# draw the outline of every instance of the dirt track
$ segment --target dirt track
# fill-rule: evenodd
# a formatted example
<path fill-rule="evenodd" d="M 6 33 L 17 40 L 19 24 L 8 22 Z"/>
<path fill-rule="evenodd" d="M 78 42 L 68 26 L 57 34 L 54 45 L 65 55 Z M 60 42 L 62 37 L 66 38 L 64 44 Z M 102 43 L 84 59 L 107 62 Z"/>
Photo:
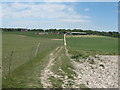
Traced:
<path fill-rule="evenodd" d="M 51 70 L 51 66 L 54 65 L 54 61 L 56 57 L 57 57 L 59 52 L 61 51 L 63 47 L 57 47 L 51 54 L 50 52 L 49 58 L 49 62 L 41 74 L 40 78 L 41 84 L 42 84 L 44 88 L 52 87 L 52 85 L 50 81 L 48 79 L 51 74 L 53 74 L 52 76 L 54 76 L 54 75 L 52 71 Z"/>
<path fill-rule="evenodd" d="M 80 60 L 79 58 L 79 61 L 83 61 L 82 63 L 77 61 L 77 62 L 69 57 L 71 56 L 68 52 L 68 50 L 66 46 L 67 46 L 65 35 L 64 36 L 64 44 L 66 55 L 70 60 L 72 63 L 75 69 L 73 70 L 77 75 L 74 80 L 75 81 L 70 80 L 67 76 L 60 78 L 62 77 L 58 75 L 51 71 L 51 68 L 54 64 L 54 59 L 55 61 L 56 57 L 59 57 L 58 59 L 60 58 L 59 56 L 59 52 L 61 51 L 63 47 L 57 47 L 51 54 L 50 52 L 49 58 L 49 62 L 42 72 L 40 78 L 40 80 L 44 88 L 53 88 L 55 87 L 51 85 L 53 84 L 49 81 L 49 77 L 52 76 L 55 78 L 58 78 L 62 80 L 63 82 L 63 84 L 61 88 L 66 88 L 66 84 L 70 81 L 74 82 L 74 85 L 72 87 L 76 88 L 80 88 L 76 86 L 80 86 L 78 85 L 83 84 L 88 87 L 91 88 L 118 88 L 118 56 L 100 55 L 96 55 L 96 57 L 93 57 L 91 56 L 86 59 L 81 58 Z M 95 63 L 90 63 L 92 61 Z M 62 69 L 61 72 L 63 72 Z"/>

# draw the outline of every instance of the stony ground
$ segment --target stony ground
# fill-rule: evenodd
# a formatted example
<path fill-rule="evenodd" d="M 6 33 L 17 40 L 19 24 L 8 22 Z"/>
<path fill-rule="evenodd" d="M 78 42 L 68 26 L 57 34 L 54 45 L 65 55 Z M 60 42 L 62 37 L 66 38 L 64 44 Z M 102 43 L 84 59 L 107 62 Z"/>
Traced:
<path fill-rule="evenodd" d="M 95 56 L 97 57 L 90 57 L 85 60 L 83 59 L 78 60 L 81 62 L 77 62 L 73 61 L 73 64 L 76 69 L 74 71 L 77 73 L 78 77 L 76 79 L 76 83 L 80 83 L 78 84 L 84 83 L 87 87 L 92 88 L 118 88 L 118 56 L 113 56 L 105 55 L 107 56 L 100 55 Z"/>

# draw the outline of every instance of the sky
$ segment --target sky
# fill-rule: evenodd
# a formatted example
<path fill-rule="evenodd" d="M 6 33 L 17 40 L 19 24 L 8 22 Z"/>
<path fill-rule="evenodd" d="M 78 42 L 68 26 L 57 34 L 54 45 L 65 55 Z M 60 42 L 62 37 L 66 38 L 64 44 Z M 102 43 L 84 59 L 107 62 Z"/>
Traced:
<path fill-rule="evenodd" d="M 48 0 L 43 0 L 47 2 L 8 2 L 6 1 L 2 2 L 2 27 L 13 28 L 39 28 L 44 29 L 55 28 L 60 29 L 58 28 L 71 29 L 81 29 L 88 30 L 107 31 L 118 31 L 118 3 L 116 2 L 107 2 L 72 2 L 76 0 L 72 0 L 71 2 L 68 2 L 65 0 L 66 2 L 62 2 L 62 0 L 58 0 L 58 2 L 48 2 Z M 97 0 L 99 1 L 101 0 Z"/>
<path fill-rule="evenodd" d="M 2 0 L 2 2 L 119 2 L 119 0 Z"/>

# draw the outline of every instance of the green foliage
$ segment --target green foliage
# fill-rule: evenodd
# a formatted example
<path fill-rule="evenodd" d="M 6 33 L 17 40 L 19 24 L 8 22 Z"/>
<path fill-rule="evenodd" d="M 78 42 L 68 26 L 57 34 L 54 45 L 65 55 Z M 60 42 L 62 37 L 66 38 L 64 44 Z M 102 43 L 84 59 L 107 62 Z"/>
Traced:
<path fill-rule="evenodd" d="M 95 63 L 93 59 L 89 59 L 89 61 L 87 61 L 91 64 L 95 64 Z"/>
<path fill-rule="evenodd" d="M 49 76 L 49 80 L 52 82 L 53 87 L 51 88 L 55 87 L 53 88 L 61 88 L 63 86 L 61 86 L 63 83 L 63 81 L 58 78 L 54 78 L 52 75 L 50 78 Z"/>

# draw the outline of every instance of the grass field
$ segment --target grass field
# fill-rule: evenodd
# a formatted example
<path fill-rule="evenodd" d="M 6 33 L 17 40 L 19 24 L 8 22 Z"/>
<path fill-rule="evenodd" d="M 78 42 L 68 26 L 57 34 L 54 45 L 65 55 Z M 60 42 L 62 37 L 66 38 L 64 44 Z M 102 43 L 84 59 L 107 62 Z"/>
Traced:
<path fill-rule="evenodd" d="M 30 32 L 22 31 L 23 32 L 14 31 L 12 32 L 5 32 L 3 33 L 9 34 L 22 35 L 29 36 L 30 37 L 43 38 L 50 38 L 48 39 L 52 38 L 50 39 L 54 38 L 52 39 L 56 38 L 59 39 L 63 39 L 63 35 L 57 34 L 59 35 L 54 34 L 42 35 L 38 35 L 32 34 L 39 31 L 28 31 Z"/>
<path fill-rule="evenodd" d="M 117 55 L 118 53 L 118 40 L 117 38 L 103 37 L 87 37 L 83 36 L 85 37 L 67 37 L 67 43 L 69 50 L 69 52 L 75 55 L 82 54 L 91 55 L 100 54 L 104 54 L 102 55 L 106 54 L 111 55 L 111 54 L 113 55 Z"/>
<path fill-rule="evenodd" d="M 41 84 L 40 77 L 41 73 L 48 64 L 50 60 L 50 59 L 51 52 L 55 50 L 57 47 L 63 47 L 63 35 L 54 35 L 50 34 L 46 35 L 34 35 L 33 32 L 3 32 L 2 41 L 3 39 L 2 46 L 3 44 L 2 51 L 3 55 L 2 57 L 3 71 L 3 75 L 2 79 L 3 83 L 2 84 L 3 88 L 41 88 L 44 86 Z M 118 40 L 117 38 L 103 37 L 97 37 L 99 36 L 93 37 L 85 37 L 81 36 L 83 37 L 67 37 L 67 47 L 69 51 L 73 56 L 78 57 L 78 56 L 85 57 L 90 56 L 88 55 L 105 54 L 114 55 L 118 54 Z M 59 78 L 49 77 L 49 79 L 52 83 L 53 87 L 58 88 L 62 87 L 61 85 L 65 83 L 63 82 L 65 77 L 69 77 L 66 86 L 67 88 L 72 87 L 74 78 L 73 77 L 77 75 L 75 74 L 77 73 L 73 72 L 74 67 L 68 57 L 66 56 L 64 47 L 60 51 L 54 52 L 54 54 L 51 58 L 54 59 L 54 63 L 51 67 L 51 71 L 55 74 L 59 75 L 63 77 L 63 81 Z M 11 72 L 9 76 L 9 69 L 10 59 L 11 61 Z M 87 87 L 82 84 L 77 86 L 79 87 Z M 35 57 L 35 53 L 37 49 L 37 54 Z M 12 51 L 13 53 L 12 57 L 11 55 Z M 38 43 L 40 43 L 39 47 Z M 61 68 L 62 72 L 60 70 Z"/>
<path fill-rule="evenodd" d="M 3 32 L 3 44 L 2 42 L 3 48 L 3 61 L 2 59 L 3 67 L 3 86 L 4 88 L 15 87 L 19 88 L 32 87 L 42 87 L 38 78 L 40 75 L 40 71 L 44 68 L 48 61 L 48 57 L 47 55 L 53 50 L 57 47 L 63 45 L 63 41 L 51 40 L 54 37 L 51 35 L 52 36 L 48 35 L 44 36 L 44 35 L 37 37 L 33 36 L 33 34 L 28 32 L 29 33 L 24 33 L 24 35 L 23 36 L 23 32 Z M 13 54 L 11 62 L 11 72 L 10 77 L 8 73 L 9 67 L 9 59 L 12 57 L 10 56 L 12 51 L 13 51 Z M 38 49 L 38 53 L 36 57 L 35 55 L 34 57 L 36 49 L 39 42 L 40 42 L 40 45 Z M 59 36 L 54 36 L 55 39 L 59 38 L 57 37 Z M 28 34 L 30 35 L 27 35 Z M 47 38 L 44 38 L 45 37 Z"/>

